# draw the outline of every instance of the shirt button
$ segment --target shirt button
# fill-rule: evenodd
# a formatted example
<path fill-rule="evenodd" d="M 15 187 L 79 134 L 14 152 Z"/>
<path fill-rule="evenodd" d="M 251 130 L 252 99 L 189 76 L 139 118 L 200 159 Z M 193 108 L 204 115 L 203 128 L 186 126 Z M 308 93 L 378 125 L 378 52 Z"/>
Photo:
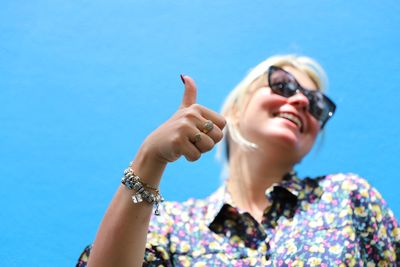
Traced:
<path fill-rule="evenodd" d="M 271 255 L 270 251 L 269 253 L 268 251 L 265 256 L 265 259 L 268 261 L 270 259 Z"/>

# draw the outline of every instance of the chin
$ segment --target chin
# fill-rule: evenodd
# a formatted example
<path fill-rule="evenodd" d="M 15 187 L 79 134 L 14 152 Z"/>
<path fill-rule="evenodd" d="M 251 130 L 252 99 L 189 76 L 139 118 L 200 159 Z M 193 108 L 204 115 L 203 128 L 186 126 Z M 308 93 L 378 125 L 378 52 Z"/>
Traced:
<path fill-rule="evenodd" d="M 279 151 L 283 151 L 289 155 L 292 155 L 300 161 L 303 155 L 305 154 L 304 143 L 305 142 L 304 137 L 306 137 L 295 128 L 291 128 L 287 126 L 283 126 L 280 124 L 274 124 L 269 123 L 266 127 L 261 127 L 253 128 L 249 131 L 244 133 L 244 137 L 251 142 L 255 143 L 262 149 L 268 151 L 276 149 L 279 149 Z"/>
<path fill-rule="evenodd" d="M 290 129 L 282 128 L 278 128 L 278 129 L 271 131 L 269 131 L 268 138 L 268 139 L 273 140 L 275 144 L 276 143 L 283 145 L 282 146 L 290 148 L 295 150 L 299 149 L 301 140 L 300 141 L 301 134 L 297 133 Z"/>
<path fill-rule="evenodd" d="M 264 149 L 268 151 L 273 150 L 278 150 L 284 153 L 295 163 L 300 162 L 302 158 L 305 154 L 302 148 L 302 142 L 300 133 L 296 133 L 289 129 L 280 128 L 275 130 L 263 133 L 263 139 L 262 137 L 263 142 L 257 142 L 260 148 L 264 146 Z"/>

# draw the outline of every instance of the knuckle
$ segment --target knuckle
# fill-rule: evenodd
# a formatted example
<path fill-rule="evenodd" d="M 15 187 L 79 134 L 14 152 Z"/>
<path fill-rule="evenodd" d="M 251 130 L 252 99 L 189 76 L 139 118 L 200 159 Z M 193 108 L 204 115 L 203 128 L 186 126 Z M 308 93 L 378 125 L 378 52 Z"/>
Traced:
<path fill-rule="evenodd" d="M 185 156 L 187 160 L 192 162 L 197 160 L 201 157 L 201 153 L 196 153 L 194 154 Z"/>
<path fill-rule="evenodd" d="M 198 112 L 201 110 L 202 106 L 200 104 L 196 103 L 192 105 L 191 104 L 191 108 L 197 111 Z"/>
<path fill-rule="evenodd" d="M 222 116 L 221 117 L 221 125 L 223 129 L 225 127 L 227 123 L 226 119 Z"/>
<path fill-rule="evenodd" d="M 185 110 L 183 115 L 184 117 L 185 118 L 190 120 L 191 119 L 198 117 L 199 112 L 194 108 L 192 106 L 190 107 Z"/>
<path fill-rule="evenodd" d="M 211 138 L 209 138 L 209 142 L 207 142 L 207 146 L 206 144 L 208 150 L 214 149 L 213 148 L 215 145 L 215 141 Z"/>
<path fill-rule="evenodd" d="M 215 144 L 211 144 L 211 143 L 207 145 L 204 147 L 204 152 L 207 152 L 213 149 L 214 145 Z"/>
<path fill-rule="evenodd" d="M 193 128 L 194 122 L 193 124 L 192 120 L 186 117 L 184 117 L 176 123 L 176 128 L 175 128 L 178 134 L 177 134 L 179 137 L 188 135 L 186 134 L 189 133 L 190 133 L 192 128 Z"/>
<path fill-rule="evenodd" d="M 193 161 L 197 161 L 199 158 L 200 160 L 201 154 L 199 154 L 201 153 L 197 154 L 193 157 Z"/>
<path fill-rule="evenodd" d="M 219 129 L 215 129 L 215 130 L 212 135 L 212 138 L 215 143 L 217 143 L 222 140 L 223 136 L 223 132 Z"/>
<path fill-rule="evenodd" d="M 220 129 L 219 131 L 216 131 L 216 141 L 218 142 L 222 140 L 223 138 L 223 133 Z"/>
<path fill-rule="evenodd" d="M 211 138 L 207 138 L 206 140 L 202 142 L 201 147 L 199 148 L 202 153 L 207 152 L 213 149 L 213 148 L 215 144 L 214 140 Z"/>
<path fill-rule="evenodd" d="M 179 135 L 174 135 L 176 136 L 172 137 L 171 142 L 172 146 L 176 147 L 180 147 L 182 143 L 182 141 Z"/>
<path fill-rule="evenodd" d="M 181 131 L 183 131 L 190 128 L 192 124 L 190 120 L 189 119 L 185 117 L 185 118 L 181 120 L 178 126 L 178 129 Z"/>

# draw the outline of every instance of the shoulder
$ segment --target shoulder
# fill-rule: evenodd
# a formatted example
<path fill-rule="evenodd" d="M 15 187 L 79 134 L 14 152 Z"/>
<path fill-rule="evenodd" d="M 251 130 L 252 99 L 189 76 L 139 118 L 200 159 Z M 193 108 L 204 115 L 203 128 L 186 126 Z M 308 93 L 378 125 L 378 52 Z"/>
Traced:
<path fill-rule="evenodd" d="M 342 194 L 353 195 L 359 198 L 365 198 L 369 197 L 376 198 L 382 198 L 378 191 L 365 179 L 356 174 L 352 173 L 338 173 L 336 174 L 332 174 L 315 178 L 313 180 L 317 179 L 319 184 L 324 190 L 322 191 L 336 193 L 335 192 Z"/>
<path fill-rule="evenodd" d="M 339 173 L 311 178 L 302 179 L 305 185 L 304 187 L 306 192 L 310 191 L 309 188 L 314 188 L 313 191 L 321 193 L 319 195 L 323 201 L 333 203 L 344 207 L 349 205 L 353 208 L 360 207 L 362 206 L 374 210 L 383 209 L 387 209 L 387 204 L 380 193 L 365 179 L 354 173 Z"/>
<path fill-rule="evenodd" d="M 324 192 L 321 199 L 326 200 L 328 195 L 332 199 L 338 200 L 335 206 L 339 208 L 340 212 L 338 214 L 339 218 L 348 218 L 359 235 L 359 238 L 363 248 L 368 248 L 364 255 L 365 261 L 372 262 L 378 262 L 383 266 L 390 265 L 395 262 L 399 263 L 400 257 L 400 231 L 397 220 L 380 193 L 365 179 L 355 174 L 351 173 L 346 174 L 340 173 L 325 176 L 320 182 Z"/>
<path fill-rule="evenodd" d="M 324 193 L 323 198 L 327 195 L 334 198 L 342 200 L 349 204 L 356 216 L 369 214 L 371 216 L 380 218 L 384 215 L 394 218 L 394 216 L 387 203 L 377 189 L 370 184 L 367 180 L 353 173 L 339 173 L 325 176 L 318 181 Z"/>
<path fill-rule="evenodd" d="M 356 174 L 352 173 L 337 173 L 335 174 L 331 174 L 323 176 L 323 179 L 321 179 L 322 185 L 329 186 L 340 186 L 340 188 L 349 191 L 355 190 L 361 188 L 371 188 L 371 186 L 367 181 L 365 178 L 363 178 Z"/>
<path fill-rule="evenodd" d="M 363 197 L 367 197 L 375 195 L 380 198 L 381 198 L 380 194 L 375 190 L 367 180 L 353 173 L 338 173 L 336 174 L 332 174 L 315 177 L 312 178 L 308 177 L 302 179 L 302 186 L 304 189 L 306 194 L 313 192 L 320 196 L 325 195 L 336 198 L 350 198 L 357 195 L 358 198 Z"/>

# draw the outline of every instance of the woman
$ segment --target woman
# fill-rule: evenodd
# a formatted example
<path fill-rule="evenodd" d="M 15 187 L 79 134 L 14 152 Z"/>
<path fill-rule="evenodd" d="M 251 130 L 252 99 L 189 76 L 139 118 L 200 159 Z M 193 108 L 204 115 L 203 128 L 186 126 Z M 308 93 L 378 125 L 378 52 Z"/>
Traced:
<path fill-rule="evenodd" d="M 123 180 L 103 219 L 93 247 L 88 247 L 81 256 L 78 266 L 103 266 L 343 266 L 393 266 L 400 262 L 400 232 L 393 214 L 377 191 L 364 180 L 354 175 L 344 174 L 331 175 L 314 178 L 299 179 L 293 171 L 294 166 L 310 151 L 318 135 L 335 111 L 335 104 L 323 94 L 324 84 L 324 71 L 313 59 L 288 55 L 272 57 L 256 66 L 247 76 L 229 95 L 222 110 L 222 116 L 196 103 L 196 86 L 190 77 L 182 76 L 185 90 L 181 106 L 173 116 L 146 138 L 130 167 L 125 173 Z M 161 199 L 157 188 L 167 163 L 173 162 L 182 156 L 191 161 L 198 160 L 202 153 L 212 149 L 223 137 L 225 139 L 228 177 L 224 184 L 216 193 L 203 200 L 191 199 L 183 203 L 163 202 L 159 212 L 158 205 Z M 156 216 L 151 217 L 152 207 L 154 203 Z"/>

